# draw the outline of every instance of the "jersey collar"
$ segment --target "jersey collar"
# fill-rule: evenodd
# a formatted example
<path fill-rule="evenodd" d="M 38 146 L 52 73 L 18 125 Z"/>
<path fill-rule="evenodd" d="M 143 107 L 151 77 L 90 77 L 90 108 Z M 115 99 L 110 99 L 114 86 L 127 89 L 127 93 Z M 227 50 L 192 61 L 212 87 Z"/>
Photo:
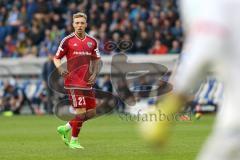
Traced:
<path fill-rule="evenodd" d="M 75 32 L 74 33 L 75 37 L 80 40 L 83 41 L 86 39 L 86 34 L 85 32 L 85 37 L 83 39 L 79 38 Z"/>

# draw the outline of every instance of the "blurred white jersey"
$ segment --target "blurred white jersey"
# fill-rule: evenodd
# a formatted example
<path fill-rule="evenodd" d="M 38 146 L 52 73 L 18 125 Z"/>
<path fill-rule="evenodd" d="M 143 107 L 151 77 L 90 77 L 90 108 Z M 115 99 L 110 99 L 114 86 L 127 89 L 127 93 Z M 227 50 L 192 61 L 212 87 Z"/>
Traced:
<path fill-rule="evenodd" d="M 221 160 L 240 159 L 240 77 L 240 0 L 181 0 L 181 9 L 183 17 L 183 23 L 186 34 L 186 40 L 184 46 L 182 58 L 174 80 L 174 90 L 179 93 L 186 93 L 195 86 L 197 82 L 203 78 L 212 66 L 218 66 L 220 70 L 219 74 L 224 85 L 224 97 L 222 106 L 218 116 L 214 132 L 212 136 L 209 140 L 199 159 L 208 160 Z"/>

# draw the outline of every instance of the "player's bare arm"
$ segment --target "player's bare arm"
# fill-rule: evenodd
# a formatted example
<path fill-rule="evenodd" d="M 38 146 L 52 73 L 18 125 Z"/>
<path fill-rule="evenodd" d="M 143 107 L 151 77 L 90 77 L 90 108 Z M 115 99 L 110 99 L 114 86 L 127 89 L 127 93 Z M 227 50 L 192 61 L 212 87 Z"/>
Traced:
<path fill-rule="evenodd" d="M 61 76 L 65 76 L 69 74 L 69 72 L 65 69 L 62 67 L 61 59 L 54 58 L 53 61 L 54 59 L 54 63 L 56 67 L 57 68 L 59 73 Z"/>

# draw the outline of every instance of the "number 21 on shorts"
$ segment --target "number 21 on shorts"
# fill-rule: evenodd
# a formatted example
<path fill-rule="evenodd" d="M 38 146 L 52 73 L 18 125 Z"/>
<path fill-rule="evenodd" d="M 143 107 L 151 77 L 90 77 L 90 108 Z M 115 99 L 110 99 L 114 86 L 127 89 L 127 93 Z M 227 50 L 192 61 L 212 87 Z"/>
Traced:
<path fill-rule="evenodd" d="M 86 104 L 85 97 L 78 97 L 77 101 L 78 99 L 78 106 L 85 106 Z"/>

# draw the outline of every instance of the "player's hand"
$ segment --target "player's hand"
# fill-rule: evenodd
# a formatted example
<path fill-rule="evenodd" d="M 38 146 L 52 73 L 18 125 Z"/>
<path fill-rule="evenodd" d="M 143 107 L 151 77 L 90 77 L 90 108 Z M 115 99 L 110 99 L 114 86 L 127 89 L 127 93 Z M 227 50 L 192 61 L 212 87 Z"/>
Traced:
<path fill-rule="evenodd" d="M 89 77 L 87 85 L 88 84 L 93 85 L 94 84 L 96 80 L 97 74 L 94 73 Z"/>
<path fill-rule="evenodd" d="M 68 75 L 70 73 L 65 69 L 64 69 L 61 67 L 59 67 L 58 70 L 60 74 L 60 75 L 64 77 Z"/>

